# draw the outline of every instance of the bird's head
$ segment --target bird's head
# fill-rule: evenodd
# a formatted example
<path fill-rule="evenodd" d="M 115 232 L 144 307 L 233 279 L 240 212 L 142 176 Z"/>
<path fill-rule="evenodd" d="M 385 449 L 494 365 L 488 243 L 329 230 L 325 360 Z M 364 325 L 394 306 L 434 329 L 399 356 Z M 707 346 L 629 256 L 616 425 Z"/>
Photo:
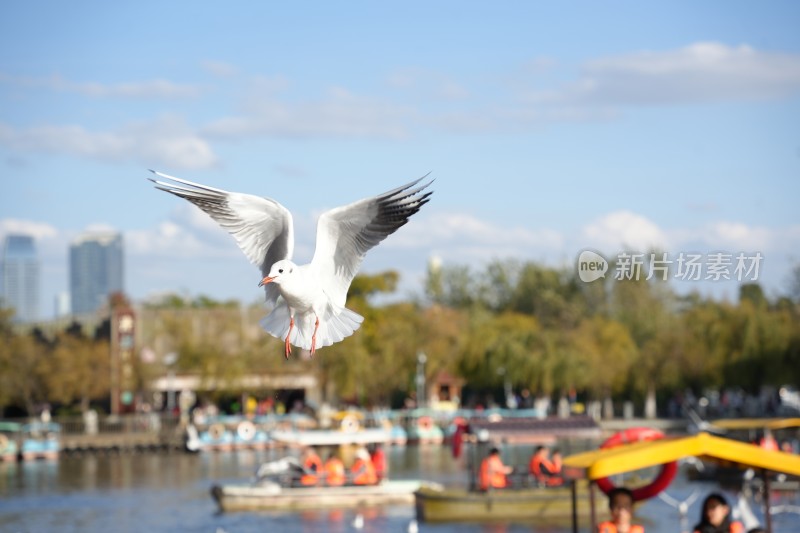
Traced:
<path fill-rule="evenodd" d="M 263 278 L 259 284 L 260 287 L 269 283 L 275 283 L 280 285 L 282 281 L 292 274 L 297 265 L 288 260 L 282 260 L 273 264 L 267 276 Z"/>

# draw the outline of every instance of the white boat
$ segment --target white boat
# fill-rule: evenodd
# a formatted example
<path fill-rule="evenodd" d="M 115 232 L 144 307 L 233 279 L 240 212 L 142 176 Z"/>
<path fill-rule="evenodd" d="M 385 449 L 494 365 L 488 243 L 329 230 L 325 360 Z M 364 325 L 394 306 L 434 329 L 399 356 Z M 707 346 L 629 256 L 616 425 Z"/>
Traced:
<path fill-rule="evenodd" d="M 279 484 L 270 482 L 250 485 L 214 485 L 210 491 L 221 511 L 288 510 L 315 509 L 337 507 L 353 507 L 413 503 L 414 493 L 421 487 L 421 480 L 385 480 L 378 485 L 330 487 L 326 486 L 304 487 L 283 487 Z"/>
<path fill-rule="evenodd" d="M 391 430 L 386 428 L 366 428 L 352 431 L 340 430 L 274 430 L 269 433 L 270 439 L 280 443 L 299 446 L 336 446 L 352 444 L 389 443 L 393 439 Z"/>

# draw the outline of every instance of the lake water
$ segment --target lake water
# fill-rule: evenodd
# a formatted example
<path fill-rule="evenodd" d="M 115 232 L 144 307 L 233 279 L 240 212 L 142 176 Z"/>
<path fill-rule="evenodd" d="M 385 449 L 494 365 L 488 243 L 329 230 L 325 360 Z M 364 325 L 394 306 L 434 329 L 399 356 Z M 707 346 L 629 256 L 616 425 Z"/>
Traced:
<path fill-rule="evenodd" d="M 261 462 L 278 458 L 281 451 L 240 451 L 226 453 L 190 455 L 175 453 L 104 456 L 64 457 L 55 462 L 0 463 L 0 532 L 174 532 L 242 533 L 257 531 L 288 533 L 335 532 L 407 532 L 414 517 L 412 506 L 403 505 L 364 510 L 342 510 L 295 513 L 219 513 L 208 491 L 214 483 L 241 482 L 250 477 Z M 421 478 L 452 484 L 465 483 L 463 461 L 453 460 L 448 447 L 409 447 L 387 449 L 391 476 L 398 479 Z M 637 508 L 637 517 L 646 527 L 648 533 L 677 533 L 682 531 L 678 510 L 656 497 Z M 570 530 L 526 524 L 418 524 L 419 531 L 435 533 L 480 532 L 508 532 L 565 533 Z M 678 476 L 668 491 L 669 496 L 679 501 L 690 498 L 695 491 L 699 500 L 717 487 L 711 484 L 691 483 Z M 787 512 L 774 516 L 775 531 L 779 533 L 800 532 L 800 514 Z M 507 460 L 523 463 L 529 449 L 507 448 L 502 451 Z M 699 501 L 689 507 L 687 528 L 693 525 L 699 514 Z M 796 499 L 775 502 L 791 506 L 800 505 Z M 598 517 L 605 517 L 606 512 L 599 498 Z M 360 530 L 355 521 L 359 513 L 364 520 Z M 589 530 L 585 522 L 581 531 Z"/>

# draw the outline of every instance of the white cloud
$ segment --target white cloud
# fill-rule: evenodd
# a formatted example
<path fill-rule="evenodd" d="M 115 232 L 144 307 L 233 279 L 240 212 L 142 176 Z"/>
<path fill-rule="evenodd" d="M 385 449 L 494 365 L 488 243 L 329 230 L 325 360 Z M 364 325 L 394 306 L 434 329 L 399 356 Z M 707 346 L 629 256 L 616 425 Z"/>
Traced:
<path fill-rule="evenodd" d="M 386 83 L 390 88 L 411 92 L 424 97 L 439 101 L 457 101 L 464 100 L 471 96 L 470 91 L 462 84 L 442 73 L 427 69 L 417 68 L 396 69 L 386 79 Z"/>
<path fill-rule="evenodd" d="M 135 161 L 146 166 L 164 166 L 186 169 L 196 169 L 214 167 L 217 163 L 217 158 L 207 141 L 196 135 L 180 118 L 165 116 L 152 121 L 131 123 L 116 131 L 90 131 L 80 125 L 47 125 L 18 129 L 0 123 L 0 143 L 18 151 L 53 153 L 106 161 Z"/>
<path fill-rule="evenodd" d="M 150 229 L 130 231 L 126 233 L 126 247 L 134 255 L 156 258 L 177 257 L 197 260 L 226 257 L 234 258 L 238 255 L 246 262 L 245 256 L 238 249 L 233 238 L 210 217 L 193 205 L 184 202 L 172 212 L 169 219 Z"/>
<path fill-rule="evenodd" d="M 227 78 L 235 76 L 239 73 L 239 69 L 235 66 L 222 61 L 211 60 L 202 61 L 201 63 L 202 68 L 214 76 L 220 78 Z"/>
<path fill-rule="evenodd" d="M 756 250 L 773 249 L 772 242 L 775 231 L 762 227 L 751 227 L 741 223 L 720 221 L 712 224 L 703 232 L 706 240 L 710 246 L 717 246 L 721 249 L 752 250 Z"/>
<path fill-rule="evenodd" d="M 580 247 L 592 247 L 604 252 L 614 253 L 625 250 L 645 252 L 655 249 L 673 254 L 683 252 L 768 252 L 772 254 L 781 254 L 787 257 L 791 257 L 800 246 L 800 225 L 777 227 L 751 226 L 740 222 L 726 221 L 716 221 L 696 227 L 674 227 L 667 229 L 662 228 L 642 215 L 623 210 L 607 214 L 582 227 Z"/>
<path fill-rule="evenodd" d="M 564 247 L 564 238 L 560 232 L 546 228 L 540 229 L 500 226 L 478 218 L 471 214 L 451 212 L 447 213 L 439 212 L 429 216 L 423 215 L 418 216 L 379 246 L 387 251 L 397 249 L 406 250 L 406 254 L 416 250 L 426 257 L 433 253 L 453 263 L 481 263 L 498 258 L 516 257 L 529 258 L 555 254 Z"/>
<path fill-rule="evenodd" d="M 790 96 L 800 92 L 800 54 L 777 53 L 757 50 L 747 45 L 733 46 L 712 42 L 698 42 L 676 50 L 660 51 L 646 51 L 592 60 L 586 63 L 578 80 L 553 91 L 538 91 L 527 94 L 526 101 L 537 104 L 632 105 L 654 105 L 727 101 L 766 100 Z"/>
<path fill-rule="evenodd" d="M 59 233 L 57 229 L 51 225 L 46 223 L 19 219 L 0 219 L 0 240 L 10 234 L 18 234 L 29 235 L 38 240 L 55 238 Z"/>
<path fill-rule="evenodd" d="M 625 210 L 620 210 L 605 215 L 591 222 L 582 229 L 582 236 L 586 239 L 585 246 L 593 247 L 603 251 L 614 251 L 624 249 L 633 249 L 637 251 L 647 251 L 653 249 L 666 249 L 669 243 L 667 236 L 657 225 L 644 216 Z"/>
<path fill-rule="evenodd" d="M 249 99 L 243 103 L 240 115 L 225 117 L 211 122 L 201 130 L 204 135 L 225 138 L 237 138 L 255 136 L 311 138 L 327 137 L 340 138 L 370 138 L 403 139 L 409 136 L 408 123 L 417 114 L 413 108 L 399 105 L 377 99 L 360 96 L 340 87 L 330 88 L 325 97 L 319 100 L 294 103 L 279 100 L 273 95 L 266 94 L 257 99 Z"/>
<path fill-rule="evenodd" d="M 86 82 L 75 82 L 56 74 L 48 77 L 39 77 L 13 76 L 0 73 L 0 82 L 27 89 L 38 88 L 54 91 L 75 93 L 94 98 L 154 99 L 176 99 L 193 98 L 199 96 L 202 91 L 200 87 L 193 85 L 176 83 L 168 80 L 160 79 L 130 82 L 112 83 Z"/>

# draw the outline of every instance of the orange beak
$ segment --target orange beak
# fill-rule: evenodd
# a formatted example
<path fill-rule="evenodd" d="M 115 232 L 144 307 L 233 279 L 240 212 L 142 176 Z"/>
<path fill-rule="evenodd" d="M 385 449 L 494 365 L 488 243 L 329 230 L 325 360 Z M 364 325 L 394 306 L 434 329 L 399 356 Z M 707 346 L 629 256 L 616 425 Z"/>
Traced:
<path fill-rule="evenodd" d="M 262 279 L 258 286 L 260 287 L 269 283 L 273 281 L 275 277 L 271 277 L 267 276 Z"/>

